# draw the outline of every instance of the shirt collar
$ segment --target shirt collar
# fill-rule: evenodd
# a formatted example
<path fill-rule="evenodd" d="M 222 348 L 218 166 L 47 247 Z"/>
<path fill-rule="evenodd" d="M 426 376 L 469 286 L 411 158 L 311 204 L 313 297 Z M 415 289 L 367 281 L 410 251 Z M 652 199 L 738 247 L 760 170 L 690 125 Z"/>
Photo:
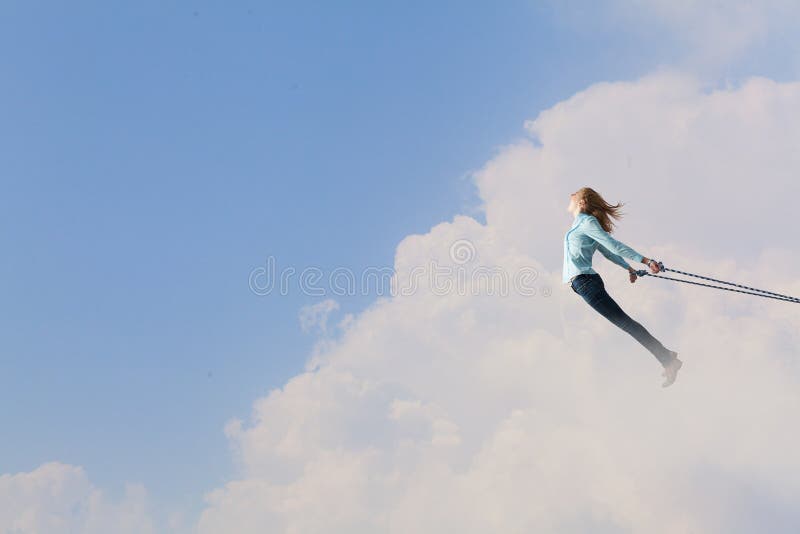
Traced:
<path fill-rule="evenodd" d="M 573 226 L 574 226 L 585 217 L 586 217 L 590 215 L 584 212 L 579 212 L 575 217 L 573 222 Z"/>

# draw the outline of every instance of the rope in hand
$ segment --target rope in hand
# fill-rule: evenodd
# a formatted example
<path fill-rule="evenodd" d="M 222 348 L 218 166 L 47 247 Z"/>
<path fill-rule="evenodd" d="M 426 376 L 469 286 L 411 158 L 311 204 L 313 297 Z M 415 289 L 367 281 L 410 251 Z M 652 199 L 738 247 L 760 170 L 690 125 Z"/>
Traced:
<path fill-rule="evenodd" d="M 669 280 L 736 292 L 795 303 L 800 303 L 800 298 L 780 294 L 720 280 L 664 267 L 662 262 L 657 262 L 660 271 L 669 271 L 719 283 L 726 284 L 745 289 L 751 291 L 745 291 L 685 280 L 651 273 L 644 270 L 637 270 L 636 273 L 638 277 L 649 276 Z"/>

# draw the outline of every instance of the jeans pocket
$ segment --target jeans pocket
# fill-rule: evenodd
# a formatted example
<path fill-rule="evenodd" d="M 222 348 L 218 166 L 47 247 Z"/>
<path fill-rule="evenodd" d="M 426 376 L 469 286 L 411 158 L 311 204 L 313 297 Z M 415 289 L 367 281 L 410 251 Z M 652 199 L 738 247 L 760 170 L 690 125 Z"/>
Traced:
<path fill-rule="evenodd" d="M 576 293 L 580 294 L 582 290 L 586 287 L 590 280 L 590 277 L 581 277 L 575 279 L 572 284 L 572 288 Z"/>

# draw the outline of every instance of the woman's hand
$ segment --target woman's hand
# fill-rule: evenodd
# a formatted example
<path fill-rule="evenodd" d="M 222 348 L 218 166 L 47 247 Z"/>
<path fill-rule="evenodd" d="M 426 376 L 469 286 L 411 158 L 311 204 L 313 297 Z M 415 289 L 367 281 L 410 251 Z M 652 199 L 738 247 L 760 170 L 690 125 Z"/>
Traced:
<path fill-rule="evenodd" d="M 648 265 L 650 269 L 652 274 L 656 274 L 661 271 L 657 261 L 654 260 L 649 258 L 643 257 L 642 259 L 642 263 L 644 263 Z"/>

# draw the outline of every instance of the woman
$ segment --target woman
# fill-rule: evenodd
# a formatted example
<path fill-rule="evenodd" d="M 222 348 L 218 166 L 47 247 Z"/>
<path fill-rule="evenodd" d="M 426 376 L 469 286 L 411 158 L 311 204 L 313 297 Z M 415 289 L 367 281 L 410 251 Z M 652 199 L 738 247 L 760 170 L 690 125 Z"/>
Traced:
<path fill-rule="evenodd" d="M 563 282 L 571 284 L 572 289 L 584 299 L 590 306 L 617 326 L 632 336 L 655 356 L 663 366 L 666 379 L 662 385 L 666 387 L 673 383 L 682 364 L 676 352 L 668 350 L 641 325 L 626 314 L 605 290 L 602 278 L 592 268 L 592 256 L 597 249 L 609 260 L 628 270 L 631 283 L 635 282 L 637 275 L 635 269 L 628 265 L 623 257 L 648 265 L 653 274 L 660 272 L 657 261 L 645 257 L 609 235 L 613 230 L 612 218 L 617 219 L 621 218 L 620 208 L 622 204 L 610 205 L 593 189 L 584 187 L 571 194 L 567 210 L 575 216 L 572 226 L 565 236 Z"/>

